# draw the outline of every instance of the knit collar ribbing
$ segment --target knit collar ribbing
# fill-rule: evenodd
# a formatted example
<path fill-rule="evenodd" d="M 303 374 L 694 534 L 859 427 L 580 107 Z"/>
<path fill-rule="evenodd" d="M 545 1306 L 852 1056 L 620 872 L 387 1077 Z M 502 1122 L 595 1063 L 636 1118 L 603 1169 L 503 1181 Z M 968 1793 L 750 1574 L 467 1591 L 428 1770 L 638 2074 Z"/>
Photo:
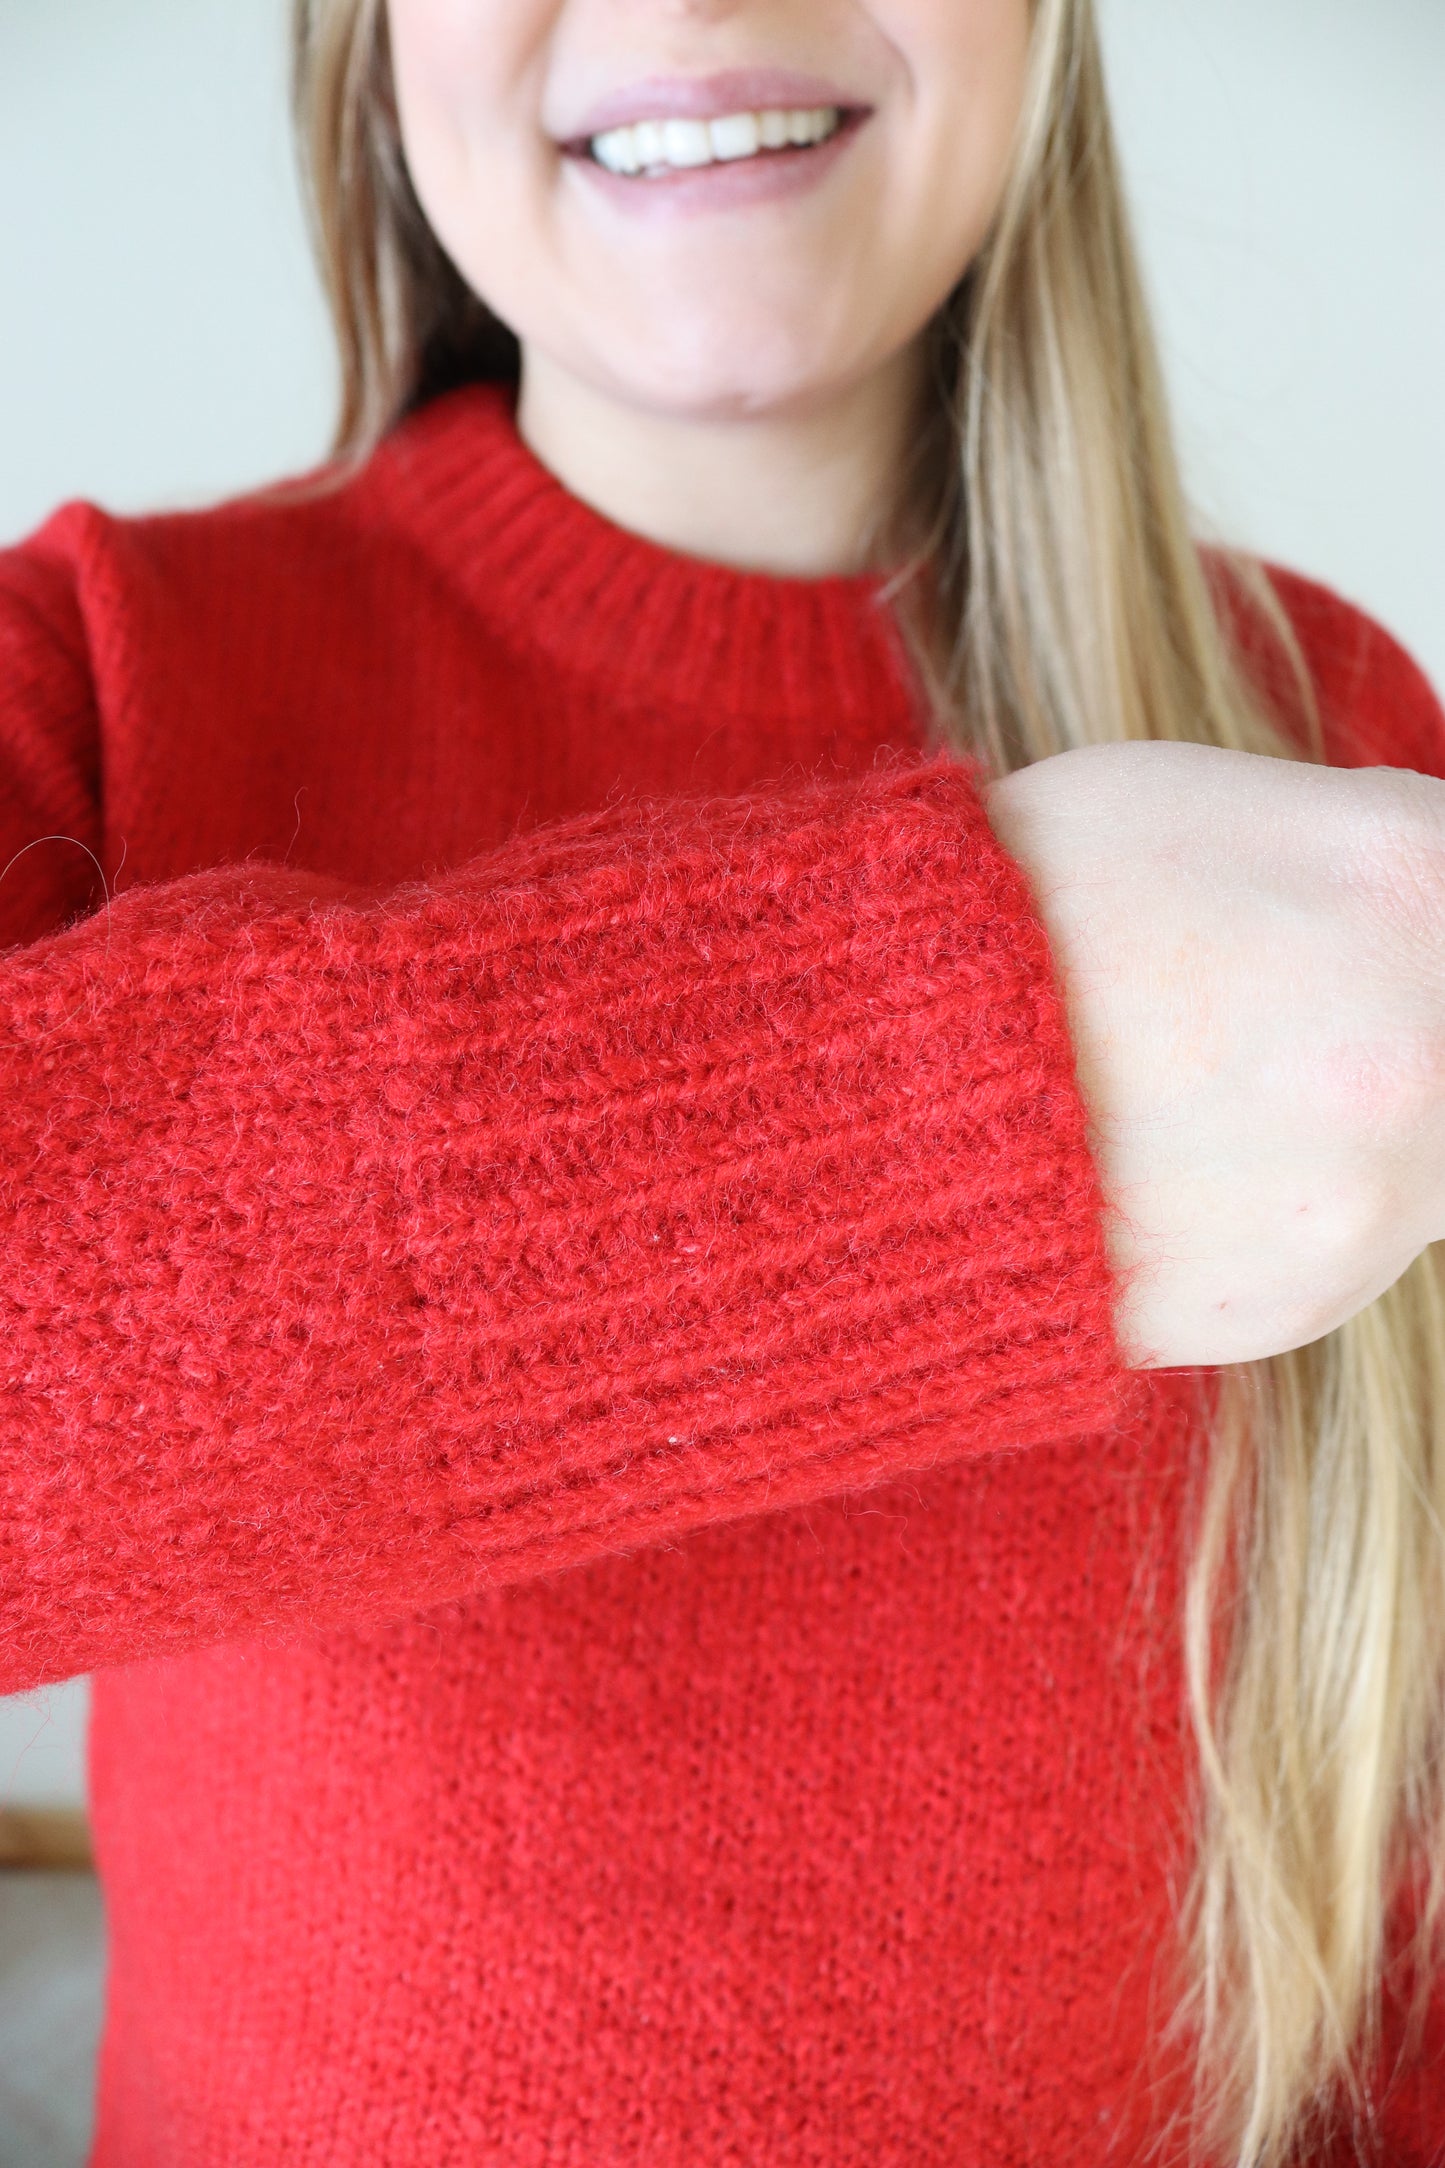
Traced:
<path fill-rule="evenodd" d="M 716 716 L 766 714 L 800 725 L 854 721 L 885 735 L 918 717 L 914 677 L 888 610 L 878 600 L 883 574 L 800 578 L 745 571 L 670 550 L 610 520 L 575 495 L 540 461 L 516 430 L 516 386 L 484 382 L 436 398 L 394 430 L 372 460 L 371 478 L 386 506 L 449 581 L 513 645 L 543 652 L 557 668 L 598 678 L 611 704 L 707 706 Z"/>

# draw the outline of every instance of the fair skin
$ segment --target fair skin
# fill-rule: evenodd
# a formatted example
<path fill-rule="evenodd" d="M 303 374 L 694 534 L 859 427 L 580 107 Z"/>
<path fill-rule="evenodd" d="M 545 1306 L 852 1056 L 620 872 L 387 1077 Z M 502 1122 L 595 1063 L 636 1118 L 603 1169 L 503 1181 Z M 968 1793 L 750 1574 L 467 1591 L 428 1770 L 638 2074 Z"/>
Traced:
<path fill-rule="evenodd" d="M 1013 0 L 388 0 L 397 94 L 407 160 L 424 210 L 454 262 L 521 341 L 520 434 L 573 493 L 618 524 L 676 551 L 775 576 L 814 577 L 869 569 L 867 527 L 902 466 L 922 395 L 923 330 L 977 252 L 1001 200 L 1024 96 L 1030 9 Z M 1191 745 L 1101 745 L 1036 763 L 987 792 L 988 818 L 1037 900 L 1064 992 L 1120 1294 L 1116 1323 L 1124 1359 L 1141 1369 L 1246 1361 L 1307 1344 L 1365 1308 L 1445 1229 L 1445 784 L 1398 769 L 1327 770 Z M 784 68 L 827 79 L 838 104 L 867 111 L 842 144 L 772 154 L 822 159 L 808 187 L 711 205 L 646 175 L 604 178 L 565 147 L 598 99 L 646 76 L 693 79 L 739 68 Z"/>
<path fill-rule="evenodd" d="M 1001 197 L 1023 91 L 1029 32 L 1027 0 L 693 0 L 389 0 L 394 75 L 409 170 L 431 225 L 469 282 L 520 337 L 523 361 L 517 420 L 522 437 L 573 493 L 624 526 L 675 550 L 758 571 L 805 576 L 861 571 L 859 532 L 899 467 L 920 389 L 920 335 L 981 244 Z M 600 96 L 647 76 L 698 77 L 740 67 L 783 67 L 819 76 L 871 112 L 826 180 L 790 199 L 698 212 L 647 180 L 649 215 L 621 212 L 584 163 L 560 148 Z"/>

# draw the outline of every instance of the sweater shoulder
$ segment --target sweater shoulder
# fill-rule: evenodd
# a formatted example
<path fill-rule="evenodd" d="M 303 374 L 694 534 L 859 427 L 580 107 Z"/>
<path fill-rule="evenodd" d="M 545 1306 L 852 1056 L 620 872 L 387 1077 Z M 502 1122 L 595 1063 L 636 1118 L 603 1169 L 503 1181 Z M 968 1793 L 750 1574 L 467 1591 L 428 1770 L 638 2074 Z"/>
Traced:
<path fill-rule="evenodd" d="M 124 603 L 128 587 L 163 581 L 176 591 L 203 590 L 212 582 L 243 583 L 247 590 L 325 573 L 343 560 L 349 565 L 385 542 L 366 470 L 348 480 L 335 480 L 322 471 L 197 507 L 120 514 L 88 500 L 65 502 L 28 538 L 0 553 L 0 597 L 48 598 L 48 613 L 74 623 L 77 602 L 84 617 Z"/>
<path fill-rule="evenodd" d="M 1269 559 L 1258 562 L 1295 635 L 1318 707 L 1330 762 L 1342 766 L 1395 766 L 1445 778 L 1445 706 L 1425 670 L 1394 632 L 1370 612 L 1326 583 Z M 1292 678 L 1276 642 L 1247 605 L 1233 620 L 1241 651 L 1268 703 L 1291 734 L 1302 736 L 1304 727 Z"/>
<path fill-rule="evenodd" d="M 364 695 L 381 659 L 396 663 L 399 625 L 429 622 L 440 610 L 453 620 L 474 664 L 488 640 L 489 624 L 478 612 L 458 612 L 455 598 L 387 493 L 382 460 L 348 472 L 323 469 L 197 508 L 118 513 L 84 499 L 64 503 L 28 538 L 0 552 L 0 654 L 7 630 L 20 627 L 28 652 L 44 652 L 48 665 L 88 684 L 100 739 L 162 730 L 162 716 L 174 709 L 224 711 L 228 728 L 252 723 L 301 697 L 348 701 Z"/>
<path fill-rule="evenodd" d="M 365 469 L 338 482 L 323 475 L 190 510 L 117 514 L 85 502 L 68 503 L 0 561 L 0 773 L 31 776 L 20 841 L 77 823 L 69 807 L 85 792 L 86 834 L 102 833 L 105 870 L 135 884 L 253 855 L 285 857 L 301 814 L 298 850 L 324 869 L 368 882 L 411 871 L 422 856 L 491 835 L 484 792 L 512 742 L 505 659 L 492 619 L 446 585 L 444 556 L 424 551 Z M 410 803 L 421 793 L 415 827 L 377 817 L 380 805 Z M 469 795 L 461 813 L 436 778 L 464 774 Z M 52 921 L 29 908 L 21 931 Z"/>

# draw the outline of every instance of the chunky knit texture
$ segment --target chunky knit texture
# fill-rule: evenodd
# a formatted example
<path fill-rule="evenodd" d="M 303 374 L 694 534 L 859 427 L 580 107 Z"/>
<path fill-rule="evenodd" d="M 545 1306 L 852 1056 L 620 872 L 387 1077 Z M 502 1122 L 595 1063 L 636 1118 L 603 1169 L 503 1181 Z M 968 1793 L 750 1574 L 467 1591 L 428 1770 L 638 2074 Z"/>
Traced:
<path fill-rule="evenodd" d="M 623 531 L 562 489 L 517 438 L 510 393 L 482 386 L 437 401 L 344 486 L 138 521 L 71 506 L 0 567 L 0 1691 L 95 1671 L 91 1800 L 111 1944 L 94 2168 L 336 2166 L 923 2168 L 1135 2160 L 1177 2096 L 1156 1972 L 1186 1851 L 1189 1760 L 1178 1663 L 1180 1538 L 1200 1381 L 1125 1371 L 1061 997 L 1026 882 L 992 837 L 971 763 L 925 750 L 920 706 L 872 580 L 777 580 L 689 560 Z M 1389 636 L 1321 588 L 1278 574 L 1320 684 L 1335 759 L 1443 770 L 1445 719 Z M 1437 2160 L 1445 2103 L 1439 2028 L 1381 2108 L 1394 2164 Z"/>

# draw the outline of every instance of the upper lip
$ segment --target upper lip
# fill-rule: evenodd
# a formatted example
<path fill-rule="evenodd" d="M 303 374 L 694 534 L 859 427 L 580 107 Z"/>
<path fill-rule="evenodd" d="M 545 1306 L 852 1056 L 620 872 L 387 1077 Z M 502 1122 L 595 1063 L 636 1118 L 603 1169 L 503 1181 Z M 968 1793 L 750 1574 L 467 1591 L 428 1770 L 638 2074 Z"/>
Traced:
<path fill-rule="evenodd" d="M 607 94 L 585 112 L 563 140 L 564 146 L 583 145 L 605 131 L 646 119 L 682 118 L 707 120 L 752 110 L 838 107 L 846 112 L 872 110 L 833 82 L 809 74 L 770 68 L 724 70 L 704 77 L 644 77 Z"/>

